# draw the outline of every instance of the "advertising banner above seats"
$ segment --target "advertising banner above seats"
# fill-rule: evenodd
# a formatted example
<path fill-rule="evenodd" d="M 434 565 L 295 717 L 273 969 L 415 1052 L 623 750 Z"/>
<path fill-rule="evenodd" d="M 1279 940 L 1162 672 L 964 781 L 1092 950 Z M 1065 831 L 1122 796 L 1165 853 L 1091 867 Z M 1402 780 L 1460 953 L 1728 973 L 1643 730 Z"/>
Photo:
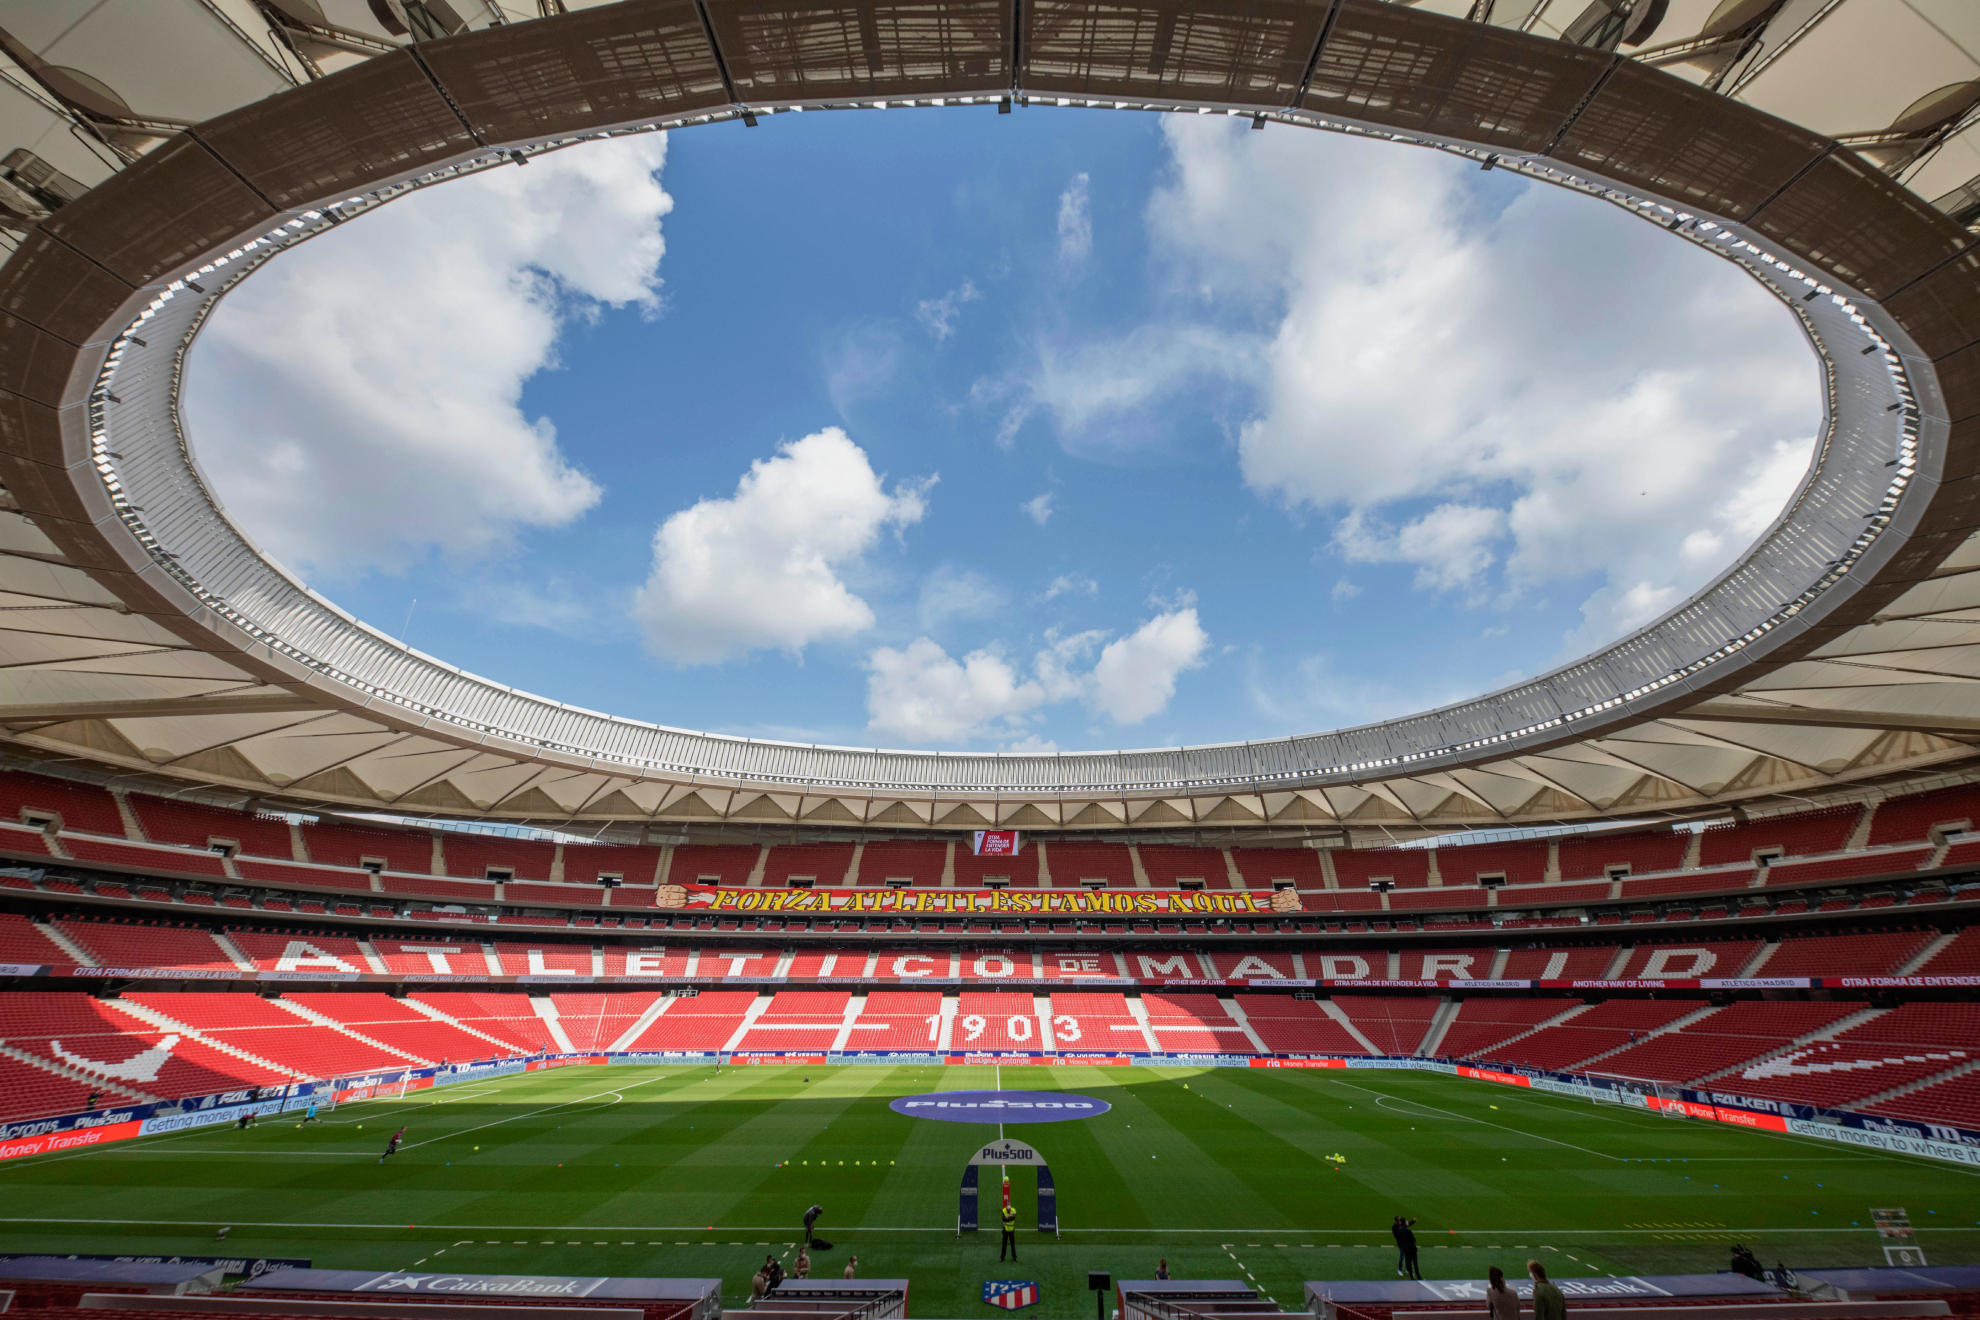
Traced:
<path fill-rule="evenodd" d="M 1163 916 L 1266 914 L 1301 910 L 1295 891 L 1201 890 L 1186 891 L 1116 890 L 900 889 L 894 890 L 742 889 L 695 885 L 665 885 L 658 888 L 655 907 L 754 912 L 827 912 L 855 914 L 995 914 Z"/>

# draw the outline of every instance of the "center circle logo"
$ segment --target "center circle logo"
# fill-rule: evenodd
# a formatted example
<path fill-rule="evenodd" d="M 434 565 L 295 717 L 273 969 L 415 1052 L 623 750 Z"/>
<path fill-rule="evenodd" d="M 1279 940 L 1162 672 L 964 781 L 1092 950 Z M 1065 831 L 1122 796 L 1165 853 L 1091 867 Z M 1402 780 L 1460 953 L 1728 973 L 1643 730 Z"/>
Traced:
<path fill-rule="evenodd" d="M 1086 1096 L 1060 1092 L 1010 1091 L 950 1091 L 896 1098 L 888 1105 L 894 1111 L 912 1117 L 964 1123 L 1013 1124 L 1057 1122 L 1095 1117 L 1111 1109 L 1110 1103 Z"/>

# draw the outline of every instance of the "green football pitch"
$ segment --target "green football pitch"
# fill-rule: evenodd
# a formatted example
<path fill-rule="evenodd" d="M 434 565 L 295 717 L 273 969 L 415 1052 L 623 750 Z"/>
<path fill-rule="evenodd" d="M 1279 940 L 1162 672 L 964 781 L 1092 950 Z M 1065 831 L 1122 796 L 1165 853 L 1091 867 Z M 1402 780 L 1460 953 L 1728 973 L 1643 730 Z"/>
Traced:
<path fill-rule="evenodd" d="M 1725 1268 L 1732 1241 L 1797 1267 L 1883 1263 L 1870 1209 L 1905 1207 L 1932 1264 L 1980 1263 L 1980 1171 L 1428 1074 L 1361 1070 L 899 1066 L 689 1068 L 593 1066 L 534 1073 L 342 1107 L 317 1126 L 270 1118 L 253 1131 L 213 1128 L 0 1164 L 0 1237 L 12 1251 L 214 1254 L 215 1228 L 231 1224 L 226 1254 L 309 1258 L 321 1268 L 722 1278 L 728 1304 L 738 1305 L 766 1252 L 792 1261 L 805 1207 L 824 1206 L 814 1273 L 837 1276 L 855 1252 L 863 1278 L 907 1277 L 912 1317 L 990 1317 L 980 1285 L 996 1278 L 1040 1281 L 1039 1316 L 1091 1316 L 1086 1271 L 1147 1279 L 1164 1256 L 1176 1278 L 1244 1279 L 1291 1309 L 1302 1306 L 1305 1279 L 1394 1278 L 1393 1215 L 1416 1216 L 1426 1278 L 1473 1278 L 1538 1257 L 1558 1275 L 1706 1272 Z M 887 1101 L 928 1091 L 992 1088 L 1077 1091 L 1113 1105 L 1100 1118 L 1007 1129 L 1045 1156 L 1059 1191 L 1061 1234 L 1021 1231 L 1019 1264 L 998 1263 L 995 1231 L 956 1235 L 957 1188 L 969 1153 L 996 1128 L 901 1117 Z M 1033 1174 L 1012 1177 L 1022 1224 L 1035 1224 Z M 381 1166 L 377 1153 L 401 1123 L 408 1144 Z M 985 1176 L 985 1222 L 996 1210 L 994 1177 Z"/>

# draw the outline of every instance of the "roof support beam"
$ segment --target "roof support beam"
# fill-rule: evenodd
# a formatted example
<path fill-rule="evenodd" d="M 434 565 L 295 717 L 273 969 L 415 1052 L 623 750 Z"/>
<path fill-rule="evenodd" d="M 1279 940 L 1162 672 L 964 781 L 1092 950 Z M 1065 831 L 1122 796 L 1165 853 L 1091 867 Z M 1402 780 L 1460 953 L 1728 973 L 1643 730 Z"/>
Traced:
<path fill-rule="evenodd" d="M 1681 721 L 1693 720 L 1924 732 L 1956 737 L 1980 735 L 1980 717 L 1816 708 L 1804 706 L 1779 706 L 1725 699 L 1709 701 L 1665 718 Z"/>
<path fill-rule="evenodd" d="M 0 705 L 0 723 L 31 722 L 63 722 L 86 719 L 165 718 L 177 716 L 278 713 L 323 710 L 323 706 L 308 696 L 281 689 L 251 696 L 142 699 Z"/>

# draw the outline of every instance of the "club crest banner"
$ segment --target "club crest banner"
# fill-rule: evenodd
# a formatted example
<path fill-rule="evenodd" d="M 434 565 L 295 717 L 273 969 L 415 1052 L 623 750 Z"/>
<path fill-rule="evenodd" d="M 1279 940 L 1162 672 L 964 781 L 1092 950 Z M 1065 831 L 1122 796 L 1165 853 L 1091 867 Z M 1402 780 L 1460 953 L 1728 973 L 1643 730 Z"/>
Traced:
<path fill-rule="evenodd" d="M 976 913 L 1058 915 L 1246 915 L 1298 910 L 1296 893 L 1288 889 L 1275 894 L 1265 891 L 1035 890 L 846 890 L 812 889 L 781 890 L 672 885 L 661 887 L 655 906 L 722 911 L 906 914 Z"/>
<path fill-rule="evenodd" d="M 1036 1305 L 1040 1298 L 1039 1284 L 1035 1281 L 986 1281 L 983 1286 L 983 1301 L 987 1304 L 1010 1310 Z"/>

